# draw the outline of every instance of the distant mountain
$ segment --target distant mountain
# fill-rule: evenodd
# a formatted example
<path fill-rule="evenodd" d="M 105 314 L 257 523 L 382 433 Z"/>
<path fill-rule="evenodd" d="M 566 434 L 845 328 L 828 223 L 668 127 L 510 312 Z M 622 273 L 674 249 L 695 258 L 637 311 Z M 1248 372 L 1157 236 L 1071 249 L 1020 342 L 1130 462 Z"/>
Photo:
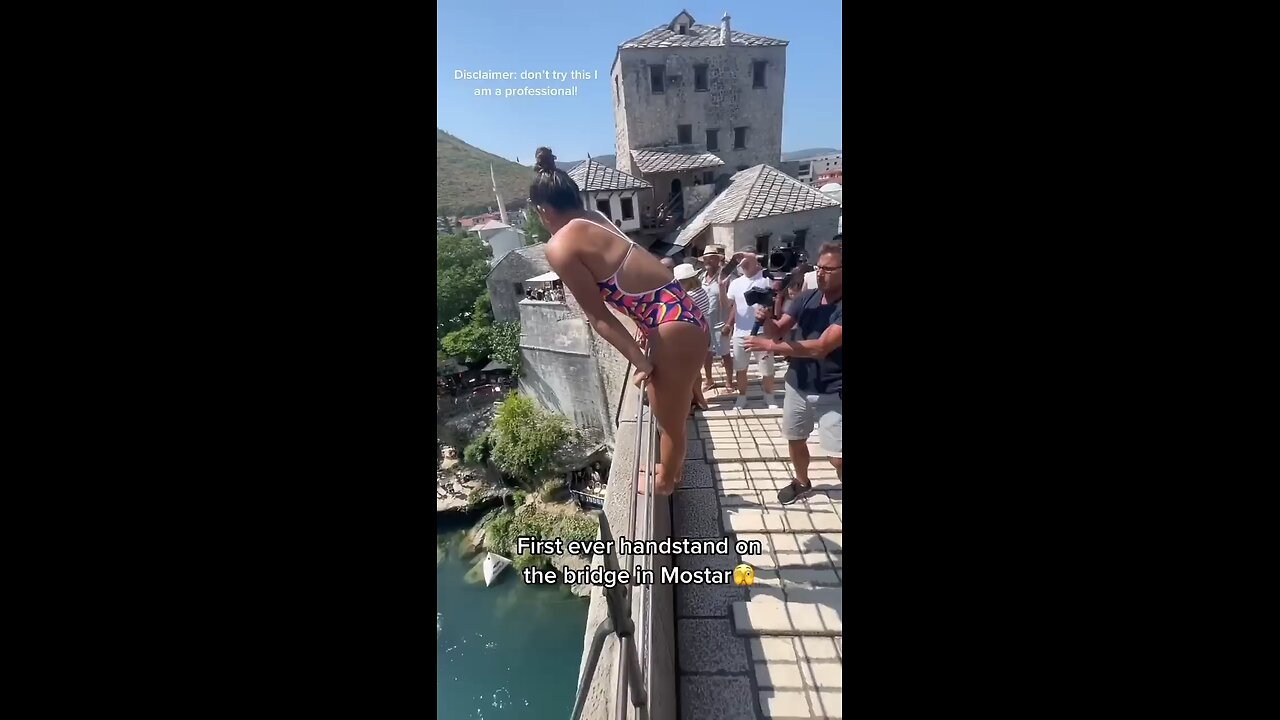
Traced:
<path fill-rule="evenodd" d="M 840 153 L 840 149 L 830 148 L 811 148 L 807 149 L 782 153 L 782 162 L 800 160 L 818 156 Z"/>
<path fill-rule="evenodd" d="M 490 173 L 490 162 L 505 204 L 510 208 L 523 205 L 534 174 L 531 166 L 523 166 L 475 147 L 437 128 L 436 182 L 437 192 L 437 215 L 467 215 L 480 213 L 491 207 L 497 210 Z"/>
<path fill-rule="evenodd" d="M 782 154 L 781 160 L 785 162 L 818 156 L 839 153 L 840 149 L 828 148 L 811 148 L 790 152 L 786 152 Z M 592 160 L 608 167 L 616 169 L 616 154 L 607 154 L 609 155 L 591 156 Z M 565 162 L 557 161 L 559 167 L 567 171 L 584 161 L 582 160 Z"/>
<path fill-rule="evenodd" d="M 608 155 L 591 156 L 591 160 L 595 162 L 610 168 L 616 169 L 616 154 L 606 154 Z M 581 160 L 564 162 L 557 160 L 557 167 L 563 169 L 567 172 L 586 160 Z"/>

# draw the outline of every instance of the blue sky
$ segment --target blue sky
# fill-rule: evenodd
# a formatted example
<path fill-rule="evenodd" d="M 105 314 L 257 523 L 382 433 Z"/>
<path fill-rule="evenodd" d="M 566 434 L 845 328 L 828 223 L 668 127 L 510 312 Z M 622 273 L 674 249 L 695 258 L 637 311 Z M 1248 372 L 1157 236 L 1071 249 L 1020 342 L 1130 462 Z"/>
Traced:
<path fill-rule="evenodd" d="M 618 44 L 668 22 L 684 8 L 701 24 L 717 25 L 727 9 L 734 29 L 789 41 L 784 108 L 783 151 L 825 146 L 842 149 L 841 8 L 840 0 L 804 0 L 782 4 L 776 0 L 719 0 L 715 3 L 678 0 L 667 6 L 624 2 L 588 3 L 559 0 L 441 0 L 437 3 L 438 27 L 437 126 L 482 150 L 531 166 L 536 146 L 549 145 L 564 162 L 615 152 L 612 104 L 608 77 Z M 599 79 L 566 82 L 455 80 L 453 71 L 458 70 L 538 70 L 599 72 Z M 577 97 L 475 97 L 476 87 L 578 86 Z"/>

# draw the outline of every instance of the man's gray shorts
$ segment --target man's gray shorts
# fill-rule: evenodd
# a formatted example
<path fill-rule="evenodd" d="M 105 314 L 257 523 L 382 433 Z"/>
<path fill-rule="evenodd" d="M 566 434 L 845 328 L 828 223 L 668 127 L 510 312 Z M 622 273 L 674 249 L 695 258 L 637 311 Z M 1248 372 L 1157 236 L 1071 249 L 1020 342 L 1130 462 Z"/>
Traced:
<path fill-rule="evenodd" d="M 721 331 L 724 323 L 720 323 L 711 329 L 710 336 L 710 351 L 713 357 L 718 359 L 729 354 L 728 346 L 728 339 L 722 336 Z"/>
<path fill-rule="evenodd" d="M 783 437 L 789 441 L 808 439 L 817 423 L 820 445 L 830 457 L 842 458 L 842 401 L 838 393 L 815 395 L 807 395 L 798 391 L 788 383 L 784 383 L 785 389 L 782 421 L 781 425 Z M 817 401 L 810 401 L 809 397 L 814 397 Z"/>

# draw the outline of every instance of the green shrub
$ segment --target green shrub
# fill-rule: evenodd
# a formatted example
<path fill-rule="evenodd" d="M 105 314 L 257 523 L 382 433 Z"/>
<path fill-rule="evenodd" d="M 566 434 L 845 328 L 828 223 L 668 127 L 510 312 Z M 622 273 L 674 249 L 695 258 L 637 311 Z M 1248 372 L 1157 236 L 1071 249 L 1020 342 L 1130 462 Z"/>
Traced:
<path fill-rule="evenodd" d="M 500 469 L 517 479 L 526 483 L 534 482 L 550 469 L 555 455 L 571 437 L 566 418 L 539 410 L 528 397 L 513 392 L 499 405 L 492 430 L 493 445 L 490 457 Z"/>
<path fill-rule="evenodd" d="M 551 564 L 549 558 L 541 555 L 536 555 L 529 553 L 524 553 L 514 558 L 513 563 L 517 571 L 522 571 L 529 566 L 545 568 L 550 567 Z"/>
<path fill-rule="evenodd" d="M 519 537 L 531 537 L 541 539 L 553 539 L 557 518 L 549 513 L 543 512 L 532 506 L 527 506 L 516 513 L 511 525 L 511 540 L 513 548 L 516 541 Z"/>
<path fill-rule="evenodd" d="M 590 542 L 597 539 L 598 529 L 598 522 L 594 517 L 586 516 L 563 516 L 555 529 L 555 536 L 561 538 L 567 543 L 572 540 L 583 542 Z"/>
<path fill-rule="evenodd" d="M 468 465 L 477 466 L 483 466 L 490 459 L 492 451 L 492 440 L 489 433 L 484 433 L 473 440 L 465 447 L 463 455 L 463 462 Z"/>
<path fill-rule="evenodd" d="M 516 490 L 514 493 L 514 504 L 517 509 L 523 506 L 527 499 L 527 493 L 523 490 Z"/>
<path fill-rule="evenodd" d="M 566 484 L 563 479 L 557 478 L 547 482 L 540 488 L 540 496 L 543 501 L 548 502 L 553 501 L 558 495 L 564 491 Z"/>
<path fill-rule="evenodd" d="M 511 513 L 503 512 L 487 524 L 485 529 L 484 546 L 487 551 L 496 553 L 508 557 L 514 545 L 514 536 L 511 531 L 514 517 Z"/>

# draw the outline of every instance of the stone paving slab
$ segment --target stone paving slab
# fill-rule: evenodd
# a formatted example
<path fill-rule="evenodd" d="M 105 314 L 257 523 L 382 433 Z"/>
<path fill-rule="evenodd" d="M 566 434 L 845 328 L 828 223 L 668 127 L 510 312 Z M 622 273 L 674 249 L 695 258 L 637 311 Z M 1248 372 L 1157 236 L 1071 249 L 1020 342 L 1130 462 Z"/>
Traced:
<path fill-rule="evenodd" d="M 718 506 L 716 490 L 710 489 L 683 489 L 677 491 L 678 500 L 675 504 L 673 535 L 678 538 L 716 538 L 724 536 L 716 512 Z"/>
<path fill-rule="evenodd" d="M 680 678 L 680 713 L 682 717 L 704 720 L 753 720 L 757 717 L 750 678 L 746 676 L 721 676 L 685 675 Z"/>
<path fill-rule="evenodd" d="M 815 713 L 811 708 L 807 692 L 794 690 L 776 690 L 759 692 L 759 702 L 763 713 L 763 717 L 772 720 L 807 720 L 811 718 L 821 718 L 826 717 L 819 712 Z"/>
<path fill-rule="evenodd" d="M 816 714 L 811 717 L 834 718 L 843 718 L 842 709 L 843 705 L 842 692 L 829 691 L 823 690 L 817 691 L 809 690 L 807 693 L 811 706 Z"/>
<path fill-rule="evenodd" d="M 707 618 L 703 619 L 679 619 L 677 632 L 679 665 L 680 671 L 709 673 L 726 672 L 745 672 L 750 670 L 745 639 L 733 635 L 729 619 Z"/>
<path fill-rule="evenodd" d="M 707 394 L 712 410 L 696 413 L 686 428 L 690 459 L 686 463 L 686 481 L 677 493 L 674 520 L 677 537 L 716 537 L 725 532 L 732 542 L 753 541 L 760 544 L 741 555 L 677 557 L 679 567 L 730 569 L 740 561 L 755 568 L 755 584 L 750 587 L 689 585 L 675 587 L 682 718 L 701 720 L 723 717 L 762 718 L 842 718 L 842 641 L 843 487 L 818 444 L 816 431 L 807 442 L 811 455 L 809 475 L 815 488 L 798 502 L 783 507 L 776 494 L 795 479 L 781 430 L 781 409 L 768 409 L 757 380 L 751 379 L 744 411 L 730 408 L 737 395 Z M 774 399 L 780 402 L 782 365 Z M 717 366 L 717 379 L 723 382 L 723 374 Z"/>
<path fill-rule="evenodd" d="M 717 617 L 727 618 L 731 615 L 733 602 L 747 600 L 747 588 L 731 585 L 676 584 L 675 588 L 676 612 L 678 617 Z M 739 562 L 738 556 L 731 551 L 730 555 L 691 555 L 674 557 L 675 564 L 682 569 L 695 570 L 707 568 L 715 570 L 732 570 Z"/>
<path fill-rule="evenodd" d="M 714 488 L 714 481 L 711 466 L 704 462 L 685 462 L 682 473 L 679 489 L 699 489 Z"/>
<path fill-rule="evenodd" d="M 732 606 L 735 631 L 741 635 L 832 635 L 842 634 L 842 626 L 839 613 L 825 606 L 809 603 L 778 602 L 771 598 L 761 598 L 760 601 L 736 602 Z"/>

